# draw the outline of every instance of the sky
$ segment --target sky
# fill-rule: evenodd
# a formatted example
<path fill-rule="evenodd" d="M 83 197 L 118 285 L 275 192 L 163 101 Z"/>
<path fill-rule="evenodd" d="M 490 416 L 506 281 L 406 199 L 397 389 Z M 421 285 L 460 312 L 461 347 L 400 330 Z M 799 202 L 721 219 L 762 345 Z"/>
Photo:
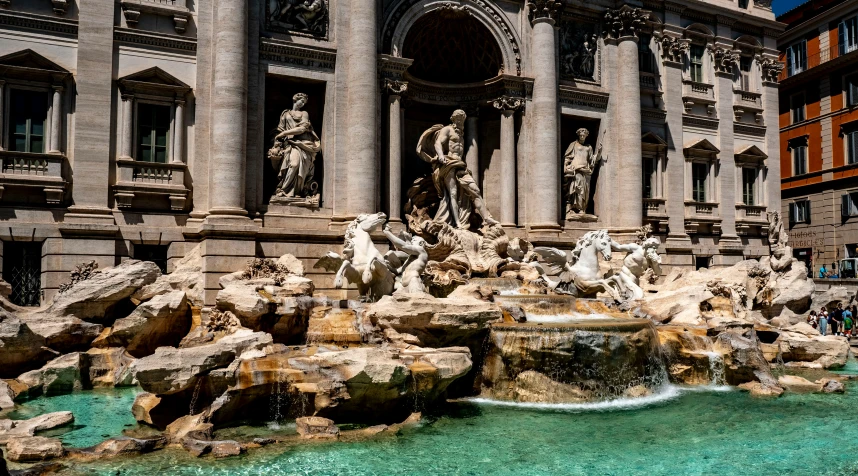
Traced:
<path fill-rule="evenodd" d="M 772 7 L 774 12 L 776 16 L 788 11 L 797 6 L 809 0 L 773 0 Z"/>

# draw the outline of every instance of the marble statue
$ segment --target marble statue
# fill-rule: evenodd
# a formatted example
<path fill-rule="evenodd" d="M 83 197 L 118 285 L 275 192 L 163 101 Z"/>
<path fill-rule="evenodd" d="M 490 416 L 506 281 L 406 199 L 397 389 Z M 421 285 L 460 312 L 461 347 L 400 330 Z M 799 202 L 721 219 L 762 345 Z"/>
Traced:
<path fill-rule="evenodd" d="M 299 93 L 293 97 L 293 108 L 284 111 L 281 115 L 277 133 L 272 147 L 268 152 L 268 156 L 278 174 L 278 184 L 272 201 L 293 202 L 305 202 L 318 205 L 318 183 L 313 180 L 314 176 L 315 158 L 321 148 L 321 141 L 314 131 L 307 112 L 301 109 L 306 105 L 308 98 L 307 94 Z"/>
<path fill-rule="evenodd" d="M 602 160 L 602 144 L 600 143 L 596 151 L 589 145 L 584 144 L 590 132 L 585 127 L 577 130 L 578 140 L 569 145 L 564 156 L 564 180 L 568 184 L 567 193 L 566 218 L 570 219 L 579 214 L 585 214 L 588 206 L 592 176 L 596 166 Z"/>
<path fill-rule="evenodd" d="M 590 231 L 582 236 L 578 241 L 574 250 L 569 252 L 549 247 L 537 247 L 533 250 L 540 258 L 538 262 L 542 273 L 542 278 L 549 288 L 557 292 L 568 294 L 584 298 L 594 297 L 601 292 L 611 295 L 615 300 L 620 301 L 622 297 L 619 291 L 623 287 L 620 278 L 615 275 L 603 280 L 599 273 L 599 254 L 606 261 L 611 261 L 611 250 L 613 241 L 606 230 Z"/>
<path fill-rule="evenodd" d="M 269 22 L 290 30 L 307 32 L 317 35 L 325 35 L 327 28 L 327 6 L 325 0 L 269 0 Z"/>
<path fill-rule="evenodd" d="M 397 257 L 406 259 L 398 267 L 398 273 L 396 273 L 401 275 L 396 279 L 395 290 L 410 293 L 424 293 L 426 290 L 422 280 L 422 275 L 429 261 L 429 256 L 426 246 L 426 241 L 418 236 L 414 236 L 404 231 L 398 237 L 391 232 L 389 225 L 385 225 L 383 232 L 395 247 L 399 251 L 406 255 Z"/>
<path fill-rule="evenodd" d="M 421 135 L 417 148 L 418 156 L 432 166 L 432 181 L 440 199 L 440 203 L 434 217 L 435 221 L 446 223 L 456 228 L 466 230 L 470 228 L 471 215 L 475 210 L 486 225 L 494 225 L 498 223 L 489 213 L 478 187 L 463 159 L 464 147 L 464 126 L 466 115 L 463 110 L 455 110 L 452 116 L 450 125 L 434 125 Z"/>
<path fill-rule="evenodd" d="M 661 243 L 657 237 L 648 237 L 641 243 L 620 244 L 612 240 L 611 247 L 613 252 L 627 252 L 623 262 L 623 266 L 618 274 L 616 275 L 621 285 L 621 293 L 625 299 L 639 300 L 645 296 L 640 284 L 641 278 L 648 274 L 656 279 L 661 273 L 661 258 L 658 253 L 658 249 Z"/>
<path fill-rule="evenodd" d="M 371 238 L 370 234 L 386 221 L 386 214 L 380 212 L 375 214 L 362 214 L 349 224 L 345 233 L 345 239 L 342 255 L 330 252 L 316 263 L 314 267 L 323 268 L 331 272 L 336 271 L 334 282 L 334 287 L 338 289 L 345 287 L 345 281 L 356 285 L 362 300 L 372 302 L 376 301 L 382 297 L 393 293 L 396 275 L 396 270 L 389 260 L 376 247 Z"/>
<path fill-rule="evenodd" d="M 560 29 L 560 72 L 561 78 L 568 79 L 580 78 L 593 79 L 595 74 L 596 56 L 598 45 L 598 37 L 593 31 L 593 26 L 576 22 L 562 22 Z"/>
<path fill-rule="evenodd" d="M 770 266 L 773 271 L 780 272 L 787 270 L 793 262 L 792 248 L 788 244 L 789 237 L 784 228 L 779 212 L 767 212 L 768 226 L 768 236 L 770 247 Z"/>

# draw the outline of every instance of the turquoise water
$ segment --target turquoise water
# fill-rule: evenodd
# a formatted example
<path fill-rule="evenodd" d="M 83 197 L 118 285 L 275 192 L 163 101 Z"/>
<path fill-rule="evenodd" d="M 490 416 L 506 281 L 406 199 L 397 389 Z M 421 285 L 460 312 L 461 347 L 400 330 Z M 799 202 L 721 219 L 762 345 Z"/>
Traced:
<path fill-rule="evenodd" d="M 858 385 L 850 382 L 846 395 L 786 395 L 778 399 L 756 399 L 743 392 L 722 389 L 696 390 L 670 388 L 668 393 L 633 404 L 618 403 L 592 406 L 519 407 L 480 402 L 449 403 L 438 415 L 426 418 L 420 426 L 391 435 L 360 442 L 321 443 L 270 447 L 254 450 L 245 456 L 220 460 L 191 458 L 183 450 L 168 450 L 133 458 L 117 459 L 84 465 L 77 463 L 63 474 L 88 475 L 443 475 L 741 475 L 747 474 L 776 475 L 858 474 L 858 453 L 854 450 L 858 435 Z"/>
<path fill-rule="evenodd" d="M 42 436 L 58 436 L 67 447 L 82 448 L 97 444 L 110 437 L 121 435 L 124 429 L 138 426 L 130 410 L 136 395 L 142 390 L 132 387 L 128 388 L 83 391 L 70 394 L 35 399 L 20 404 L 13 410 L 0 413 L 0 418 L 21 419 L 28 419 L 42 414 L 59 411 L 72 411 L 75 418 L 74 424 L 38 434 Z"/>

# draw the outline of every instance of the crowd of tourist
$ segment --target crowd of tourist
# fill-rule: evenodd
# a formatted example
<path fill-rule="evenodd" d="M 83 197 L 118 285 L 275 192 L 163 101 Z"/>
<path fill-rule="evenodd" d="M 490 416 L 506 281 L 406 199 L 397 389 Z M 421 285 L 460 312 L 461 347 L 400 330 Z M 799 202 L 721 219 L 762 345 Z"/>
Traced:
<path fill-rule="evenodd" d="M 820 334 L 827 335 L 845 336 L 851 338 L 855 322 L 855 319 L 858 314 L 858 306 L 855 305 L 844 307 L 842 303 L 838 303 L 835 309 L 829 312 L 824 305 L 819 311 L 811 310 L 806 321 L 813 327 L 819 330 Z"/>

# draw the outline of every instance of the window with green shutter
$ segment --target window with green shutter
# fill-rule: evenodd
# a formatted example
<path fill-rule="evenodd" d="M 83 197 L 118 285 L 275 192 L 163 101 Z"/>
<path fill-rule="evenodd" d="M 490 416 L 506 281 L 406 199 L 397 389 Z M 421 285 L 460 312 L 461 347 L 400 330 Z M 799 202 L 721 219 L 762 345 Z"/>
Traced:
<path fill-rule="evenodd" d="M 707 200 L 706 188 L 708 177 L 708 164 L 702 163 L 692 163 L 692 199 L 696 202 L 706 202 Z"/>
<path fill-rule="evenodd" d="M 139 103 L 137 107 L 137 153 L 136 160 L 140 161 L 160 163 L 166 163 L 168 156 L 168 141 L 170 125 L 170 106 L 145 103 Z"/>
<path fill-rule="evenodd" d="M 743 202 L 745 205 L 752 206 L 756 205 L 756 198 L 755 193 L 757 177 L 757 168 L 742 167 L 742 190 Z"/>
<path fill-rule="evenodd" d="M 703 59 L 705 51 L 705 47 L 701 45 L 691 45 L 690 50 L 690 70 L 691 80 L 695 82 L 701 83 L 704 81 L 703 68 Z"/>
<path fill-rule="evenodd" d="M 13 89 L 10 92 L 10 117 L 9 150 L 18 152 L 45 153 L 45 134 L 48 106 L 48 92 Z"/>

